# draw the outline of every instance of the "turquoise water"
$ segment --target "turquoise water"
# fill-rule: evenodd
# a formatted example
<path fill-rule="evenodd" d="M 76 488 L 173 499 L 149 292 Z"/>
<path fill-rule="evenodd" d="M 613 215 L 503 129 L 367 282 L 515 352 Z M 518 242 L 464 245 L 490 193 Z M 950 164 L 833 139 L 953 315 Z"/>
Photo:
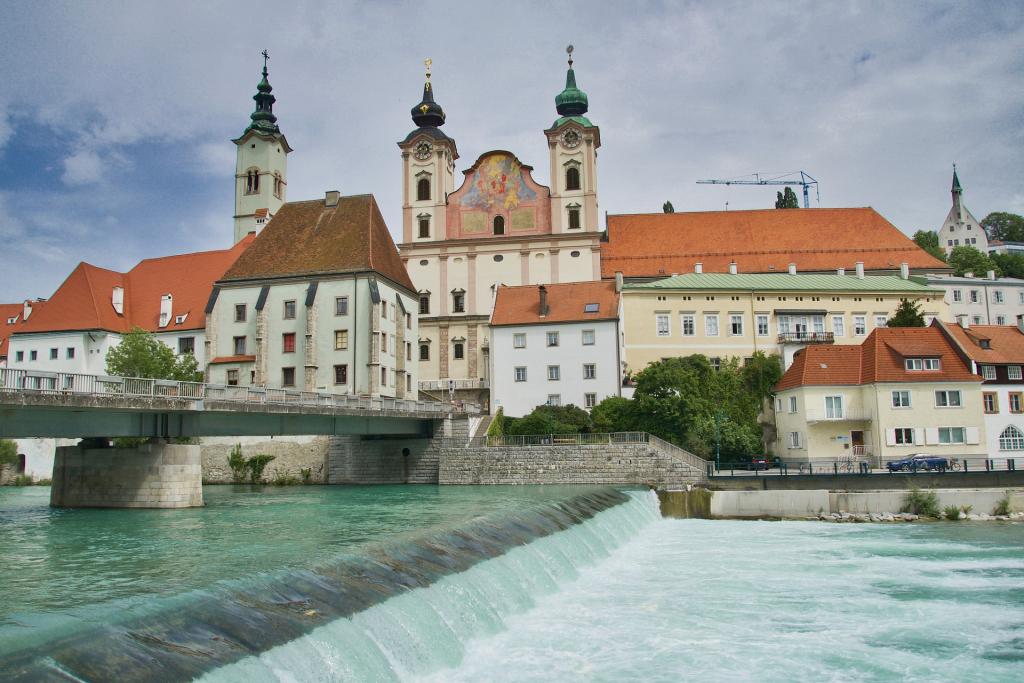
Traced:
<path fill-rule="evenodd" d="M 682 520 L 662 520 L 652 494 L 636 492 L 627 500 L 566 529 L 523 544 L 509 540 L 507 552 L 480 562 L 447 570 L 347 616 L 327 619 L 309 632 L 255 655 L 197 675 L 205 683 L 279 681 L 906 681 L 1024 681 L 1024 525 L 985 523 L 890 525 Z M 205 589 L 229 574 L 242 584 L 250 573 L 289 574 L 333 556 L 373 554 L 383 535 L 391 545 L 410 548 L 388 561 L 433 566 L 453 558 L 451 539 L 492 546 L 495 539 L 538 527 L 538 519 L 562 519 L 565 505 L 551 502 L 579 495 L 582 489 L 375 487 L 278 490 L 261 494 L 207 488 L 209 507 L 195 511 L 48 511 L 38 490 L 0 491 L 0 563 L 19 588 L 5 592 L 20 608 L 1 602 L 0 655 L 15 633 L 22 644 L 55 634 L 44 615 L 60 615 L 65 631 L 115 618 L 108 605 L 123 606 L 136 617 L 191 589 L 215 600 L 219 594 Z M 70 624 L 56 593 L 71 601 L 78 616 Z M 439 529 L 458 530 L 445 541 L 421 539 Z M 14 557 L 31 561 L 31 570 L 19 569 Z M 524 509 L 539 511 L 536 519 L 522 516 Z"/>

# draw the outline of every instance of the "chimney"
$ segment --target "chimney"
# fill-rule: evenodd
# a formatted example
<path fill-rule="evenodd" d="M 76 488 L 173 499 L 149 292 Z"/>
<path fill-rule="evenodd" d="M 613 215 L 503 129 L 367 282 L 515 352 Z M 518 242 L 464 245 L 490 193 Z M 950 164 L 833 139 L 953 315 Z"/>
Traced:
<path fill-rule="evenodd" d="M 736 262 L 732 261 L 729 265 L 729 274 L 734 275 L 736 275 L 738 271 L 738 267 Z"/>
<path fill-rule="evenodd" d="M 615 273 L 615 289 L 616 293 L 621 293 L 624 283 L 623 274 L 620 270 Z"/>
<path fill-rule="evenodd" d="M 855 263 L 856 274 L 857 279 L 864 279 L 864 262 L 859 261 Z"/>
<path fill-rule="evenodd" d="M 988 271 L 987 272 L 987 279 L 992 281 L 996 280 L 996 275 L 994 270 L 990 270 Z"/>
<path fill-rule="evenodd" d="M 124 291 L 122 287 L 114 286 L 112 292 L 112 305 L 115 311 L 119 315 L 123 315 L 124 311 Z"/>
<path fill-rule="evenodd" d="M 966 314 L 959 314 L 956 316 L 957 322 L 962 329 L 969 329 L 969 316 Z"/>
<path fill-rule="evenodd" d="M 703 264 L 700 262 L 698 262 L 694 264 L 694 273 L 698 273 L 699 274 L 703 272 Z"/>
<path fill-rule="evenodd" d="M 900 278 L 904 280 L 909 280 L 909 265 L 906 261 L 900 264 Z"/>
<path fill-rule="evenodd" d="M 796 275 L 797 273 L 797 267 L 795 263 L 789 263 L 788 267 L 788 271 L 789 275 Z"/>
<path fill-rule="evenodd" d="M 340 192 L 335 190 L 326 191 L 325 196 L 325 206 L 329 208 L 331 207 L 335 207 L 338 205 L 340 197 Z"/>
<path fill-rule="evenodd" d="M 539 295 L 539 314 L 541 317 L 545 317 L 549 310 L 547 299 L 547 291 L 545 285 L 541 285 L 538 287 Z"/>
<path fill-rule="evenodd" d="M 845 270 L 847 270 L 843 267 L 841 267 L 837 269 L 837 275 L 841 276 L 845 276 Z"/>
<path fill-rule="evenodd" d="M 30 300 L 26 300 L 23 305 L 22 321 L 24 322 L 28 320 L 31 315 L 32 311 L 32 304 Z"/>
<path fill-rule="evenodd" d="M 170 321 L 172 313 L 172 295 L 166 294 L 161 297 L 160 306 L 160 313 L 158 325 L 161 328 L 166 327 Z"/>

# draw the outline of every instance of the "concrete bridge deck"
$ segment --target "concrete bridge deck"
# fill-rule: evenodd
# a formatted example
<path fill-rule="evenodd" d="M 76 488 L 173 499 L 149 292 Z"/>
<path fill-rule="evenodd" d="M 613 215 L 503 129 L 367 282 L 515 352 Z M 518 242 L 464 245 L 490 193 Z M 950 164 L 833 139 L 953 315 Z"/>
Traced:
<path fill-rule="evenodd" d="M 59 437 L 171 437 L 273 435 L 390 435 L 431 436 L 434 422 L 447 417 L 464 417 L 473 411 L 473 406 L 463 407 L 437 402 L 203 383 L 6 369 L 0 369 L 0 438 Z"/>

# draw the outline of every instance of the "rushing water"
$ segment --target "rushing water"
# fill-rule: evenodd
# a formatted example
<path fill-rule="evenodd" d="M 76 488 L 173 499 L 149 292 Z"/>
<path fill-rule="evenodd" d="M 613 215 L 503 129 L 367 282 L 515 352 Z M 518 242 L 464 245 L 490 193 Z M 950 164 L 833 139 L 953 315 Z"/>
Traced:
<path fill-rule="evenodd" d="M 209 507 L 199 511 L 49 511 L 39 507 L 35 491 L 0 494 L 0 564 L 19 589 L 5 592 L 19 608 L 0 600 L 0 679 L 5 647 L 36 643 L 113 618 L 112 604 L 149 629 L 135 628 L 134 634 L 153 634 L 152 620 L 174 620 L 177 637 L 190 614 L 209 621 L 212 612 L 176 594 L 199 594 L 209 602 L 228 598 L 207 588 L 225 575 L 237 576 L 236 589 L 252 573 L 305 588 L 303 569 L 343 554 L 361 571 L 360 557 L 379 556 L 380 535 L 389 536 L 388 567 L 407 563 L 412 572 L 372 575 L 379 600 L 329 618 L 264 650 L 198 674 L 203 683 L 279 681 L 845 681 L 1024 680 L 1024 525 L 984 523 L 894 525 L 662 520 L 652 494 L 636 491 L 625 501 L 586 489 L 375 487 L 243 493 L 207 488 Z M 177 657 L 195 661 L 198 652 L 179 647 Z M 89 583 L 98 582 L 102 603 L 90 594 Z M 176 599 L 183 602 L 174 616 L 164 615 Z M 405 588 L 384 585 L 395 580 L 410 581 Z"/>

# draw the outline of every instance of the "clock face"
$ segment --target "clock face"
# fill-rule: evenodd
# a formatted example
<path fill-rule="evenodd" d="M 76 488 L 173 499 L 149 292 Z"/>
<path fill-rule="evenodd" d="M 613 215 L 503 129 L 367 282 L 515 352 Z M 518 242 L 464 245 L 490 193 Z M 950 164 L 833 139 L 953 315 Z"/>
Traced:
<path fill-rule="evenodd" d="M 427 141 L 420 141 L 415 147 L 414 154 L 417 159 L 421 160 L 425 160 L 429 158 L 433 150 L 431 143 Z"/>
<path fill-rule="evenodd" d="M 581 138 L 579 132 L 574 129 L 571 129 L 564 132 L 561 137 L 563 145 L 569 148 L 574 148 L 580 144 Z"/>

